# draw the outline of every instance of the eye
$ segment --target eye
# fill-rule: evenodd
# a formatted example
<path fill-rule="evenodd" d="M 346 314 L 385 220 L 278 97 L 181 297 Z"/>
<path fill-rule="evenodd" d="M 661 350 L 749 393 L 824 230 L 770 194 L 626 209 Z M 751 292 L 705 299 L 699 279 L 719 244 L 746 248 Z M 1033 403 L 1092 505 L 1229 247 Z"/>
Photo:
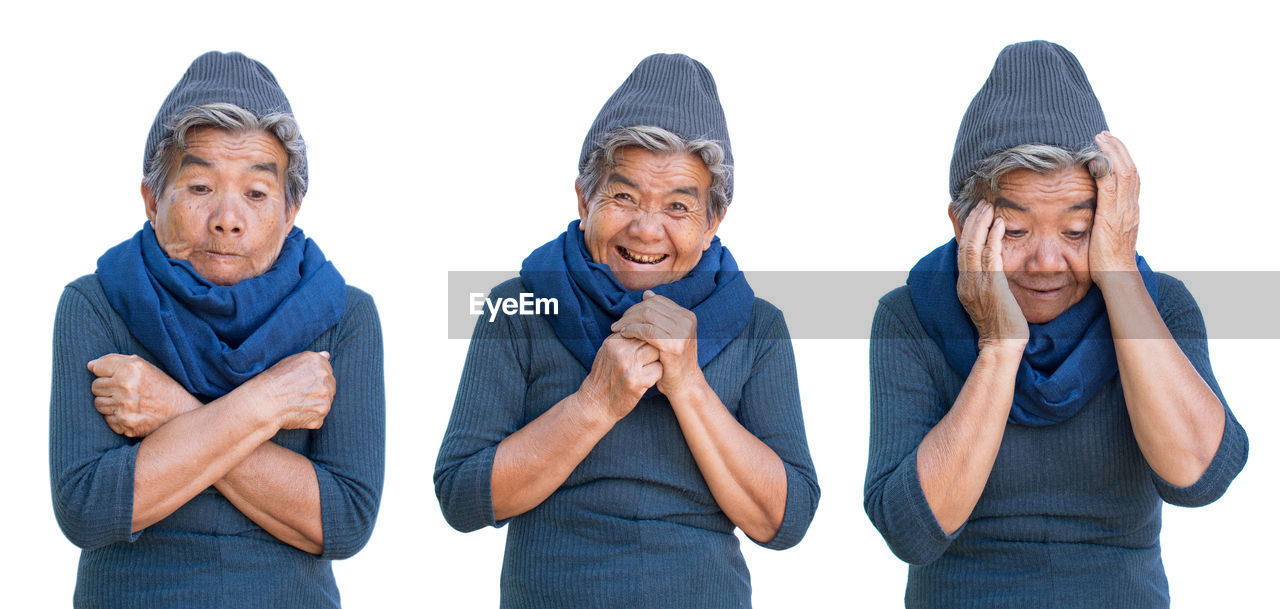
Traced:
<path fill-rule="evenodd" d="M 267 198 L 267 194 L 261 191 L 257 190 L 250 190 L 246 195 L 250 200 L 257 201 L 265 200 Z"/>
<path fill-rule="evenodd" d="M 211 189 L 207 186 L 203 184 L 191 184 L 188 188 L 192 193 L 197 194 L 207 194 L 211 192 Z"/>
<path fill-rule="evenodd" d="M 1088 236 L 1088 231 L 1066 231 L 1062 234 L 1069 240 L 1077 241 L 1083 239 Z"/>
<path fill-rule="evenodd" d="M 1024 229 L 1006 229 L 1004 235 L 1008 238 L 1020 238 L 1026 236 L 1028 231 Z"/>
<path fill-rule="evenodd" d="M 669 207 L 670 210 L 677 212 L 685 212 L 689 210 L 688 206 L 681 202 L 673 202 Z"/>

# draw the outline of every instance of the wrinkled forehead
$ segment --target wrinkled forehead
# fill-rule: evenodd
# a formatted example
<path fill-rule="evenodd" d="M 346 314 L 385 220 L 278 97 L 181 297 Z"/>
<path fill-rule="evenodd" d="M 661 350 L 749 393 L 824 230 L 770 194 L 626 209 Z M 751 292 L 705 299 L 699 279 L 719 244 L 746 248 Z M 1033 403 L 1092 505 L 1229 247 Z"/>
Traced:
<path fill-rule="evenodd" d="M 233 175 L 245 177 L 268 178 L 273 181 L 282 182 L 288 167 L 288 154 L 276 136 L 263 130 L 231 130 L 210 126 L 201 126 L 188 131 L 184 138 L 182 148 L 174 150 L 169 160 L 170 170 L 176 178 L 183 175 L 217 173 L 228 177 Z"/>
<path fill-rule="evenodd" d="M 607 169 L 604 179 L 604 186 L 621 185 L 656 192 L 686 192 L 704 201 L 707 196 L 712 179 L 710 172 L 700 157 L 688 152 L 655 152 L 636 146 L 627 146 L 615 152 L 612 165 Z"/>
<path fill-rule="evenodd" d="M 1096 207 L 1097 185 L 1095 180 L 1084 167 L 1076 166 L 1044 173 L 1026 169 L 1013 170 L 1001 177 L 998 183 L 998 189 L 987 195 L 996 208 L 1017 212 L 1045 212 L 1072 213 L 1082 211 L 1091 211 Z"/>

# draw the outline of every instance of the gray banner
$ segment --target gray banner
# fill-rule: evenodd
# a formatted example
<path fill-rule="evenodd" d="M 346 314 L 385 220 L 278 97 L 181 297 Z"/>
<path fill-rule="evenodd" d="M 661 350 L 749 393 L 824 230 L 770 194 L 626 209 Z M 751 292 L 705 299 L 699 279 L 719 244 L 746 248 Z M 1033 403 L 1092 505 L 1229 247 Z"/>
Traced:
<path fill-rule="evenodd" d="M 745 276 L 757 295 L 783 310 L 792 339 L 867 339 L 879 298 L 906 282 L 907 272 L 853 271 L 746 271 Z M 1280 271 L 1193 271 L 1168 273 L 1183 282 L 1196 300 L 1203 314 L 1209 338 L 1228 339 L 1280 339 L 1280 317 L 1273 308 L 1280 300 Z M 448 305 L 449 338 L 469 339 L 478 320 L 488 320 L 504 314 L 546 314 L 547 304 L 532 293 L 524 302 L 502 303 L 484 302 L 493 287 L 519 274 L 515 272 L 450 272 L 449 276 Z"/>

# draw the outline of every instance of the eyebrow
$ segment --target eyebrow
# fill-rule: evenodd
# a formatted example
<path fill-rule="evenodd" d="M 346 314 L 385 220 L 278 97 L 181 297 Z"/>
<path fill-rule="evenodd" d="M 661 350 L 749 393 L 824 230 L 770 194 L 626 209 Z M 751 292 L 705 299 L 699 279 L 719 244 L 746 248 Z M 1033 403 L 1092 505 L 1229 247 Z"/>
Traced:
<path fill-rule="evenodd" d="M 196 165 L 204 167 L 212 167 L 214 164 L 206 160 L 195 155 L 187 153 L 182 157 L 179 167 L 180 169 L 189 165 Z M 274 176 L 279 176 L 279 169 L 277 164 L 272 161 L 267 163 L 256 163 L 251 166 L 252 170 L 267 172 Z"/>
<path fill-rule="evenodd" d="M 606 180 L 606 184 L 620 183 L 630 187 L 638 189 L 638 186 L 623 175 L 614 172 L 610 174 Z M 685 194 L 701 201 L 699 190 L 696 186 L 685 186 L 672 189 L 671 193 Z"/>
<path fill-rule="evenodd" d="M 271 162 L 269 163 L 257 163 L 252 165 L 251 169 L 268 172 L 274 176 L 279 176 L 277 163 Z"/>
<path fill-rule="evenodd" d="M 606 180 L 607 185 L 608 184 L 620 183 L 633 188 L 638 188 L 638 186 L 622 175 L 615 173 L 611 173 Z"/>
<path fill-rule="evenodd" d="M 1003 197 L 997 197 L 992 205 L 997 208 L 1007 208 L 1023 212 L 1027 212 L 1028 208 Z M 1071 212 L 1081 210 L 1092 210 L 1096 208 L 1096 198 L 1091 198 L 1075 204 L 1066 209 L 1065 212 Z"/>
<path fill-rule="evenodd" d="M 196 165 L 208 167 L 213 166 L 210 162 L 194 155 L 185 153 L 180 162 L 179 169 L 191 165 Z"/>

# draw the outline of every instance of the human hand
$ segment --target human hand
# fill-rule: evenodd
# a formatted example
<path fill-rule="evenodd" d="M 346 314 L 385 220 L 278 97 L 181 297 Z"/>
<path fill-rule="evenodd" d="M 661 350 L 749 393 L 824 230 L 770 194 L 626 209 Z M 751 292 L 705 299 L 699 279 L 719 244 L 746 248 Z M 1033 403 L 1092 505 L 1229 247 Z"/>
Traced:
<path fill-rule="evenodd" d="M 961 233 L 958 245 L 958 258 L 959 276 L 957 283 L 958 298 L 978 330 L 980 351 L 984 346 L 1015 346 L 1021 350 L 1030 336 L 1027 322 L 1009 287 L 1003 268 L 1002 250 L 1005 225 L 1003 218 L 996 218 L 992 204 L 984 201 L 967 218 Z"/>
<path fill-rule="evenodd" d="M 610 328 L 623 337 L 642 340 L 657 349 L 662 367 L 662 377 L 657 383 L 658 390 L 669 397 L 705 378 L 698 364 L 697 319 L 695 314 L 667 298 L 646 290 L 642 296 L 643 300 L 630 308 Z"/>
<path fill-rule="evenodd" d="M 136 355 L 107 354 L 88 362 L 87 367 L 97 378 L 90 384 L 95 406 L 113 432 L 132 438 L 147 436 L 172 418 L 203 406 L 179 384 L 158 368 Z"/>
<path fill-rule="evenodd" d="M 1095 136 L 1095 142 L 1110 162 L 1112 170 L 1110 175 L 1097 180 L 1097 200 L 1089 246 L 1089 259 L 1090 271 L 1093 281 L 1101 286 L 1109 279 L 1119 275 L 1118 271 L 1136 272 L 1136 242 L 1139 223 L 1139 203 L 1140 180 L 1132 159 L 1123 143 L 1106 130 Z"/>
<path fill-rule="evenodd" d="M 580 392 L 612 423 L 622 419 L 633 409 L 645 392 L 662 378 L 663 369 L 657 349 L 641 340 L 623 337 L 615 333 L 606 338 L 596 355 L 590 372 L 582 384 Z"/>
<path fill-rule="evenodd" d="M 328 352 L 317 352 L 305 351 L 283 359 L 248 382 L 266 392 L 259 401 L 265 407 L 272 409 L 268 415 L 276 424 L 279 429 L 318 429 L 322 426 L 331 406 L 336 390 L 336 381 L 333 375 Z"/>

